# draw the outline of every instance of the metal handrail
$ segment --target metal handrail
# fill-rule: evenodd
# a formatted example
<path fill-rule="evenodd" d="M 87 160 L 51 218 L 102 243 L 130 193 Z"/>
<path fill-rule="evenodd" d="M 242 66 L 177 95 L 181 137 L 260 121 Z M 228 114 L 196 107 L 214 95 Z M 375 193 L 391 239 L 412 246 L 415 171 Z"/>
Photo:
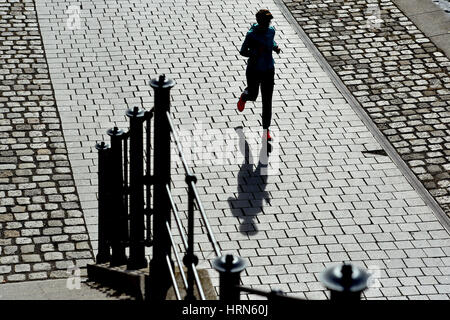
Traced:
<path fill-rule="evenodd" d="M 197 285 L 198 290 L 201 300 L 206 300 L 206 299 L 203 288 L 201 284 L 199 276 L 194 264 L 192 264 L 194 277 L 195 277 L 195 281 Z"/>
<path fill-rule="evenodd" d="M 170 131 L 174 139 L 174 141 L 178 150 L 178 153 L 182 161 L 182 163 L 187 175 L 192 175 L 191 171 L 186 161 L 181 145 L 179 141 L 179 138 L 174 127 L 173 122 L 171 116 L 169 112 L 166 112 L 166 114 L 170 128 Z"/>
<path fill-rule="evenodd" d="M 212 243 L 216 256 L 219 257 L 222 255 L 221 251 L 218 245 L 211 228 L 204 209 L 202 204 L 199 200 L 199 196 L 194 182 L 191 182 L 192 188 L 194 194 L 194 198 L 196 201 L 198 206 L 198 210 L 199 210 L 206 228 L 207 230 L 207 234 L 211 243 Z"/>
<path fill-rule="evenodd" d="M 182 275 L 183 281 L 187 290 L 188 287 L 187 280 L 186 280 L 183 268 L 180 261 L 179 262 L 179 257 L 178 253 L 175 248 L 175 244 L 173 240 L 173 237 L 170 226 L 168 222 L 166 222 L 166 227 L 169 234 L 170 240 L 172 244 L 172 247 L 176 257 L 177 263 L 179 266 L 180 272 Z M 202 300 L 206 300 L 199 276 L 194 263 L 192 263 L 191 266 L 200 297 Z"/>
<path fill-rule="evenodd" d="M 167 254 L 166 256 L 166 260 L 168 267 L 174 290 L 176 296 L 178 300 L 181 300 L 181 295 L 179 291 L 178 284 L 177 286 L 176 280 L 173 269 L 172 268 L 169 256 Z"/>
<path fill-rule="evenodd" d="M 203 221 L 207 230 L 207 235 L 212 245 L 215 252 L 216 256 L 221 256 L 221 251 L 218 245 L 211 228 L 204 209 L 202 204 L 194 181 L 189 182 L 192 188 L 194 195 L 195 202 L 200 213 Z M 187 175 L 192 175 L 191 170 L 188 165 L 185 158 L 180 141 L 173 124 L 172 118 L 169 112 L 166 112 L 166 114 L 170 128 L 170 130 L 177 148 L 180 157 Z"/>
<path fill-rule="evenodd" d="M 166 183 L 166 188 L 169 199 L 173 212 L 177 226 L 179 230 L 182 241 L 185 248 L 187 251 L 188 246 L 186 238 L 183 232 L 182 233 L 183 227 L 181 221 L 179 217 L 178 211 L 173 200 L 173 198 L 169 187 Z"/>
<path fill-rule="evenodd" d="M 176 258 L 178 266 L 180 270 L 180 273 L 182 277 L 183 282 L 186 288 L 188 287 L 188 285 L 185 273 L 184 274 L 183 266 L 180 259 L 179 255 L 174 242 L 173 237 L 170 226 L 168 222 L 166 222 L 166 226 L 169 236 L 170 240 L 172 244 L 172 248 Z"/>

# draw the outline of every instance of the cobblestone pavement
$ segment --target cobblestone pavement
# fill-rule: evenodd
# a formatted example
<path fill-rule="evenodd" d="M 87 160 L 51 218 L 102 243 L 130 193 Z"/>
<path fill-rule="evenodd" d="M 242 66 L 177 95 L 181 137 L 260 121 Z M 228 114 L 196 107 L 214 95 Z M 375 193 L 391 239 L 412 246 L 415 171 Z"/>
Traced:
<path fill-rule="evenodd" d="M 8 1 L 0 0 L 0 182 L 0 283 L 29 280 L 67 277 L 67 267 L 71 265 L 82 266 L 92 261 L 92 252 L 73 178 L 50 80 L 33 1 Z"/>
<path fill-rule="evenodd" d="M 297 21 L 379 128 L 446 213 L 450 216 L 450 92 L 449 59 L 389 0 L 338 1 L 316 0 L 301 1 L 293 0 L 283 0 Z"/>
<path fill-rule="evenodd" d="M 243 277 L 243 284 L 262 289 L 278 288 L 301 297 L 324 300 L 326 293 L 317 276 L 327 266 L 347 260 L 376 271 L 379 276 L 379 287 L 374 286 L 365 293 L 369 299 L 448 299 L 450 292 L 449 263 L 450 235 L 389 157 L 362 152 L 381 149 L 380 145 L 341 94 L 273 1 L 239 0 L 213 1 L 203 0 L 109 1 L 83 2 L 79 22 L 72 6 L 81 6 L 79 2 L 36 0 L 38 15 L 51 76 L 75 180 L 94 249 L 96 236 L 96 193 L 97 187 L 95 142 L 106 139 L 105 131 L 113 126 L 128 128 L 124 112 L 130 106 L 152 107 L 152 92 L 148 81 L 163 72 L 178 82 L 172 93 L 174 116 L 178 128 L 184 132 L 200 122 L 205 130 L 219 130 L 221 134 L 233 134 L 235 127 L 244 126 L 244 137 L 249 134 L 248 127 L 258 127 L 260 123 L 260 99 L 241 114 L 236 111 L 237 98 L 245 85 L 245 63 L 238 50 L 257 10 L 265 6 L 273 12 L 277 41 L 284 52 L 276 60 L 276 77 L 273 127 L 277 157 L 272 156 L 271 163 L 279 166 L 280 172 L 264 176 L 252 165 L 239 162 L 219 163 L 219 159 L 196 161 L 194 169 L 205 208 L 223 252 L 241 255 L 249 264 Z M 446 133 L 435 121 L 447 117 L 440 102 L 431 101 L 440 118 L 428 113 L 424 124 Z M 173 191 L 182 210 L 186 198 L 182 196 L 184 176 L 175 176 Z M 206 235 L 197 235 L 199 256 L 213 258 Z M 444 148 L 443 137 L 436 136 L 430 145 Z M 217 274 L 211 270 L 214 285 L 218 284 Z M 422 96 L 414 98 L 420 105 Z M 202 262 L 201 266 L 209 267 L 209 262 Z M 251 154 L 257 159 L 258 149 Z M 420 76 L 419 82 L 429 76 Z M 211 154 L 204 150 L 199 154 Z"/>

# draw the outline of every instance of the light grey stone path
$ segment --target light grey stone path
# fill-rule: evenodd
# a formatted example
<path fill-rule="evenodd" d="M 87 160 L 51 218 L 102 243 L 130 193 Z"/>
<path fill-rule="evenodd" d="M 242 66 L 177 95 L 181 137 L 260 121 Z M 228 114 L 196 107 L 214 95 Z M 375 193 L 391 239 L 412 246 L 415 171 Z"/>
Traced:
<path fill-rule="evenodd" d="M 401 158 L 420 181 L 441 208 L 441 215 L 450 215 L 450 89 L 449 58 L 423 33 L 414 25 L 413 20 L 404 15 L 391 0 L 375 1 L 314 0 L 308 1 L 282 0 L 295 19 L 307 35 L 354 97 L 360 107 L 372 120 Z M 433 27 L 443 33 L 448 32 L 450 25 L 450 16 L 438 9 L 445 20 L 441 23 L 437 17 L 423 19 L 422 23 Z M 428 0 L 424 0 L 420 2 L 424 8 Z"/>
<path fill-rule="evenodd" d="M 186 1 L 98 1 L 82 3 L 80 29 L 68 30 L 66 23 L 68 6 L 78 4 L 61 0 L 36 0 L 37 10 L 51 76 L 75 180 L 91 239 L 96 248 L 96 142 L 106 138 L 105 131 L 113 126 L 128 128 L 124 113 L 128 106 L 152 107 L 152 93 L 148 80 L 164 73 L 178 82 L 172 93 L 174 116 L 179 130 L 191 130 L 194 123 L 201 123 L 206 130 L 219 129 L 224 135 L 243 125 L 245 135 L 260 123 L 260 101 L 249 103 L 241 115 L 236 109 L 237 99 L 245 85 L 245 60 L 237 53 L 257 10 L 265 6 L 273 12 L 277 40 L 283 52 L 276 60 L 273 127 L 278 156 L 271 158 L 272 165 L 279 166 L 279 172 L 265 177 L 253 166 L 231 161 L 228 165 L 204 160 L 195 166 L 204 205 L 223 251 L 240 255 L 250 263 L 243 277 L 243 284 L 262 289 L 278 288 L 294 295 L 311 299 L 326 299 L 326 293 L 317 276 L 328 266 L 347 260 L 378 273 L 379 281 L 365 293 L 369 299 L 448 299 L 450 293 L 449 268 L 450 239 L 448 233 L 389 157 L 361 153 L 366 150 L 374 150 L 382 148 L 340 93 L 273 2 L 268 0 Z M 200 255 L 213 259 L 206 236 L 198 236 Z M 174 192 L 183 185 L 181 176 L 176 178 Z M 180 191 L 176 199 L 181 206 L 186 202 Z M 218 284 L 217 274 L 212 270 L 213 283 Z M 259 154 L 256 148 L 252 155 L 256 160 Z"/>

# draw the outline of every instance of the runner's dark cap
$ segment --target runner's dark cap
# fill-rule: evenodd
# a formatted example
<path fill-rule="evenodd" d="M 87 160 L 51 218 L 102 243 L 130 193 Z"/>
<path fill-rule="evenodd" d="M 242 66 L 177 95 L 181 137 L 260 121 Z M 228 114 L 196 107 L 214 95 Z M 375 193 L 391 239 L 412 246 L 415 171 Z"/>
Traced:
<path fill-rule="evenodd" d="M 261 9 L 256 13 L 256 17 L 257 21 L 261 20 L 262 21 L 267 20 L 265 21 L 273 19 L 273 17 L 271 13 L 268 9 Z"/>

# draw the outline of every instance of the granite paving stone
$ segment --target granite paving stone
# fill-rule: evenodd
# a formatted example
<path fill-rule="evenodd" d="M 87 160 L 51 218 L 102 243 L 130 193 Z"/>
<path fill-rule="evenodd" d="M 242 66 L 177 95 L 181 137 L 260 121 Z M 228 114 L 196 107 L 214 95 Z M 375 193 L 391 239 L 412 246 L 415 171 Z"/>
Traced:
<path fill-rule="evenodd" d="M 41 35 L 34 0 L 11 1 L 1 0 L 0 5 L 0 62 L 0 222 L 0 283 L 55 278 L 51 271 L 57 270 L 56 261 L 61 259 L 83 268 L 87 263 L 93 261 L 93 252 L 90 246 L 82 248 L 86 259 L 83 263 L 76 257 L 70 257 L 63 248 L 54 247 L 54 240 L 49 235 L 60 236 L 66 234 L 61 227 L 64 223 L 76 226 L 73 236 L 82 235 L 88 237 L 85 222 L 82 215 L 77 220 L 71 219 L 73 211 L 81 209 L 62 129 Z M 69 244 L 73 247 L 82 241 L 73 238 Z"/>
<path fill-rule="evenodd" d="M 217 136 L 238 138 L 234 128 L 241 126 L 248 143 L 253 132 L 260 137 L 260 98 L 238 114 L 235 104 L 245 84 L 245 62 L 238 50 L 257 10 L 266 6 L 273 14 L 277 40 L 283 53 L 275 57 L 276 74 L 273 107 L 274 150 L 269 161 L 277 169 L 265 176 L 255 171 L 259 158 L 259 144 L 251 145 L 253 163 L 245 164 L 239 150 L 219 157 L 203 147 L 193 154 L 190 164 L 198 178 L 199 191 L 223 253 L 240 254 L 250 264 L 243 274 L 243 283 L 258 289 L 282 288 L 290 294 L 311 299 L 327 299 L 327 293 L 317 278 L 326 267 L 346 260 L 360 266 L 378 268 L 384 284 L 382 288 L 371 288 L 363 295 L 368 299 L 449 297 L 448 286 L 423 284 L 417 278 L 450 275 L 445 263 L 448 253 L 448 232 L 390 158 L 370 151 L 382 149 L 380 145 L 306 46 L 286 17 L 278 0 L 213 1 L 209 0 L 101 1 L 80 3 L 79 25 L 72 29 L 67 27 L 69 2 L 61 0 L 34 0 L 48 69 L 46 87 L 42 88 L 44 97 L 54 91 L 54 98 L 44 101 L 43 125 L 60 135 L 14 136 L 7 133 L 31 130 L 33 123 L 22 123 L 24 110 L 15 110 L 0 119 L 1 137 L 15 148 L 5 150 L 0 189 L 7 197 L 1 197 L 0 216 L 4 225 L 0 248 L 36 244 L 55 243 L 55 250 L 41 254 L 34 251 L 22 254 L 16 263 L 15 253 L 0 271 L 0 281 L 12 273 L 10 266 L 30 264 L 36 278 L 42 270 L 52 277 L 64 277 L 64 260 L 87 261 L 89 242 L 96 253 L 97 227 L 96 175 L 97 165 L 95 142 L 108 139 L 105 131 L 114 126 L 127 129 L 126 108 L 133 106 L 151 108 L 154 96 L 148 81 L 163 73 L 177 82 L 172 95 L 172 109 L 175 127 L 189 138 L 195 125 L 201 124 L 206 131 L 195 144 L 210 143 L 210 130 L 216 130 Z M 341 1 L 284 1 L 305 30 L 325 56 L 403 158 L 444 208 L 448 198 L 446 163 L 448 104 L 448 63 L 389 1 L 382 1 L 382 12 L 388 22 L 381 34 L 362 36 L 366 31 L 350 25 L 352 7 L 365 7 L 367 1 L 352 1 L 342 7 Z M 16 154 L 14 150 L 41 149 L 49 140 L 62 159 L 42 158 L 35 169 L 32 154 Z M 35 214 L 36 220 L 60 219 L 63 223 L 30 228 L 28 234 L 21 234 L 15 224 L 27 221 L 21 213 Z M 174 159 L 172 166 L 177 205 L 184 207 L 182 165 Z M 202 242 L 198 247 L 202 256 L 213 258 L 211 247 Z M 216 289 L 219 275 L 205 261 Z M 1 103 L 7 103 L 16 93 L 8 87 Z M 16 174 L 17 169 L 35 171 L 41 179 L 30 179 L 27 171 Z M 322 13 L 328 10 L 341 21 L 332 21 Z M 341 37 L 325 33 L 324 28 L 336 29 Z M 38 218 L 47 202 L 55 206 L 44 210 L 47 216 Z M 10 239 L 30 239 L 37 242 L 14 243 Z M 406 250 L 422 249 L 421 253 L 407 255 Z M 81 218 L 85 220 L 87 231 L 82 232 Z M 15 206 L 17 212 L 3 210 Z M 46 150 L 38 155 L 53 155 Z M 196 146 L 187 144 L 185 150 Z"/>

